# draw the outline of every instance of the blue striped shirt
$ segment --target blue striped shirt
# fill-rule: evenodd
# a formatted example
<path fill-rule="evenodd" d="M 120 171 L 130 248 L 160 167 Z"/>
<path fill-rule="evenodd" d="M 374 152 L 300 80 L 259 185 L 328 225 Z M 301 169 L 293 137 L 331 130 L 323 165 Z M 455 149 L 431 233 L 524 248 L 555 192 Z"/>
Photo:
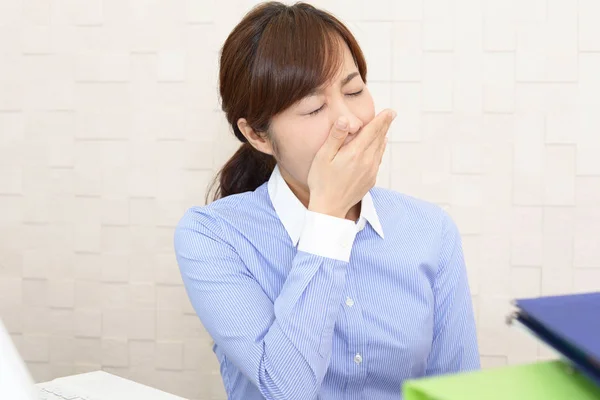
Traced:
<path fill-rule="evenodd" d="M 289 189 L 276 168 L 269 182 L 254 191 L 227 197 L 207 206 L 188 209 L 178 225 L 175 235 L 175 250 L 186 290 L 194 308 L 213 340 L 225 389 L 230 399 L 400 399 L 403 380 L 412 378 L 477 369 L 479 360 L 472 306 L 459 233 L 451 218 L 438 206 L 391 191 L 375 188 L 363 199 L 360 218 L 357 223 L 307 211 Z"/>

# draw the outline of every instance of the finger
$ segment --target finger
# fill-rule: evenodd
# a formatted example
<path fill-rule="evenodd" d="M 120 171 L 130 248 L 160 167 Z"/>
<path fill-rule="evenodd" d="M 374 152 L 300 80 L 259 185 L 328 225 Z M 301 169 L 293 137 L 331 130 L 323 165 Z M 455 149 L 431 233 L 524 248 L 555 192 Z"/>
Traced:
<path fill-rule="evenodd" d="M 386 148 L 387 148 L 388 138 L 389 137 L 385 136 L 381 146 L 378 151 L 379 162 L 379 166 L 382 163 Z"/>
<path fill-rule="evenodd" d="M 380 126 L 379 131 L 377 135 L 373 141 L 369 144 L 365 150 L 366 152 L 370 152 L 376 158 L 379 152 L 385 150 L 385 146 L 387 142 L 388 133 L 391 123 L 395 117 L 395 113 L 392 114 L 391 119 L 387 119 L 384 124 Z"/>
<path fill-rule="evenodd" d="M 327 158 L 333 159 L 343 144 L 349 132 L 348 133 L 349 122 L 347 118 L 342 116 L 334 123 L 327 138 L 320 151 L 322 151 Z"/>
<path fill-rule="evenodd" d="M 375 141 L 385 135 L 391 123 L 396 116 L 396 112 L 390 109 L 386 109 L 378 114 L 371 122 L 364 127 L 360 133 L 349 145 L 353 146 L 357 149 L 363 150 L 370 146 Z"/>
<path fill-rule="evenodd" d="M 388 139 L 387 131 L 383 131 L 365 150 L 365 154 L 372 158 L 376 162 L 380 162 L 383 155 L 385 151 Z"/>

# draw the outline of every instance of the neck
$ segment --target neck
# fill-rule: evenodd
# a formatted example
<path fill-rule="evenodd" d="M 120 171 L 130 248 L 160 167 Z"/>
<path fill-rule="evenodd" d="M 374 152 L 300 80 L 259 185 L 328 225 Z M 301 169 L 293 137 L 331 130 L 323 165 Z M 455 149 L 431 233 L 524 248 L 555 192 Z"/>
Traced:
<path fill-rule="evenodd" d="M 307 185 L 303 185 L 292 177 L 284 170 L 280 168 L 280 172 L 285 181 L 294 195 L 298 198 L 305 208 L 308 208 L 310 197 L 310 191 Z M 356 221 L 359 219 L 361 210 L 361 201 L 352 207 L 348 212 L 345 218 L 352 221 Z"/>

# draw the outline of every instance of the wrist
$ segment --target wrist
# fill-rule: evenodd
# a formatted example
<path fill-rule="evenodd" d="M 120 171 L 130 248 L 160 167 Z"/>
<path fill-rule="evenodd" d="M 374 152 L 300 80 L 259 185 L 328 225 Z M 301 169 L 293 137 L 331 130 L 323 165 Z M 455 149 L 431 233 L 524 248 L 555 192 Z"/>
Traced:
<path fill-rule="evenodd" d="M 334 202 L 326 202 L 314 200 L 310 199 L 308 207 L 308 210 L 314 212 L 342 219 L 345 219 L 348 211 L 338 207 L 332 204 Z"/>

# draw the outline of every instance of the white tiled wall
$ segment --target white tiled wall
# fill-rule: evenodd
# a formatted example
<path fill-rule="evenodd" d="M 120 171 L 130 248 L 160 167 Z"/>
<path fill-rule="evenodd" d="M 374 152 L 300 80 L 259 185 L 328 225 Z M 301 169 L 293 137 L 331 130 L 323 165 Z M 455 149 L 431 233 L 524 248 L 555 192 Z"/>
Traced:
<path fill-rule="evenodd" d="M 225 398 L 210 344 L 184 293 L 172 249 L 172 228 L 187 207 L 202 203 L 207 182 L 237 146 L 217 108 L 217 50 L 230 30 L 255 1 L 173 0 L 0 0 L 0 312 L 37 381 L 100 368 L 192 398 Z M 350 25 L 368 57 L 370 86 L 379 108 L 392 106 L 399 112 L 381 172 L 380 185 L 428 199 L 449 209 L 462 231 L 477 318 L 483 366 L 491 367 L 549 357 L 533 340 L 504 326 L 510 298 L 600 289 L 600 24 L 600 3 L 596 0 L 323 0 L 314 3 L 330 10 Z"/>

